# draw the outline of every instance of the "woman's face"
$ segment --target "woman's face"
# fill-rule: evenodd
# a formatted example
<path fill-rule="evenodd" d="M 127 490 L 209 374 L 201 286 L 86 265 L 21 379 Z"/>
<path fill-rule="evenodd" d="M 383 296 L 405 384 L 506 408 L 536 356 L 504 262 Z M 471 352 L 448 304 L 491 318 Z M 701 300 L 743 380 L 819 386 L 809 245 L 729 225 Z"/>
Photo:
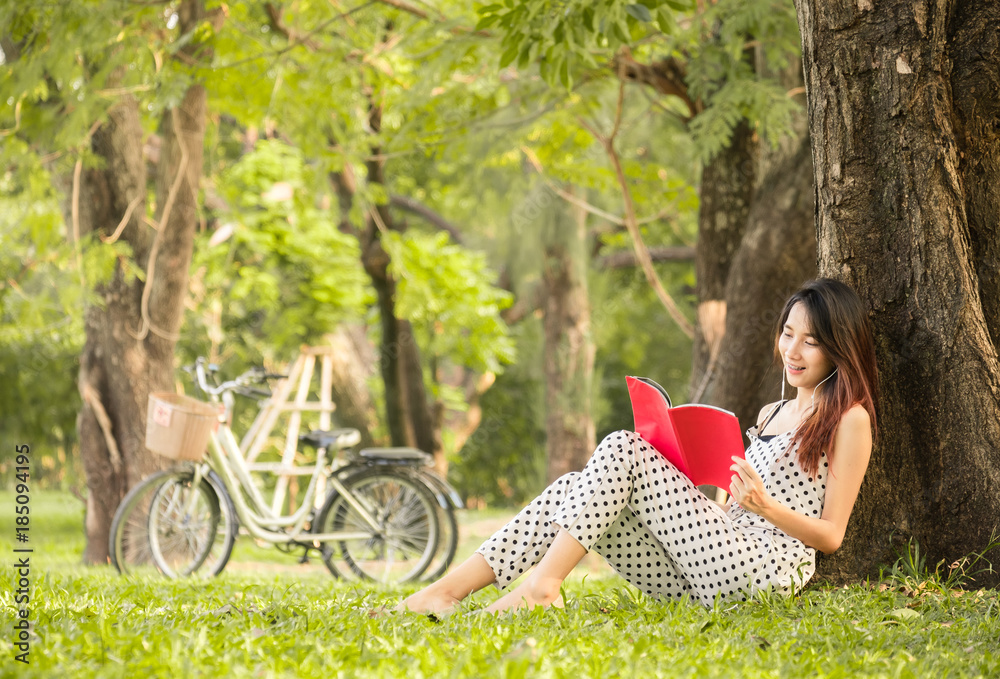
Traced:
<path fill-rule="evenodd" d="M 788 382 L 792 387 L 812 389 L 833 371 L 834 366 L 811 333 L 811 324 L 804 303 L 798 302 L 792 306 L 780 335 L 778 345 L 785 367 Z"/>

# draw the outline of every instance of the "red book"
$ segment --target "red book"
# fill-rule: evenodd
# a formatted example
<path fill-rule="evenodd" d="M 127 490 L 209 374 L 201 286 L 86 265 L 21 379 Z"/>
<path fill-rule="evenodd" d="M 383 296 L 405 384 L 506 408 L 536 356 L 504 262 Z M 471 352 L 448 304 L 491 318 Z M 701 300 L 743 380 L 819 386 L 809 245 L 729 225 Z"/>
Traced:
<path fill-rule="evenodd" d="M 733 456 L 744 457 L 744 447 L 739 422 L 733 413 L 710 405 L 690 404 L 673 407 L 668 394 L 659 384 L 647 378 L 627 376 L 627 383 L 632 406 L 636 432 L 672 463 L 696 485 L 713 485 L 728 491 L 734 472 L 730 469 Z"/>

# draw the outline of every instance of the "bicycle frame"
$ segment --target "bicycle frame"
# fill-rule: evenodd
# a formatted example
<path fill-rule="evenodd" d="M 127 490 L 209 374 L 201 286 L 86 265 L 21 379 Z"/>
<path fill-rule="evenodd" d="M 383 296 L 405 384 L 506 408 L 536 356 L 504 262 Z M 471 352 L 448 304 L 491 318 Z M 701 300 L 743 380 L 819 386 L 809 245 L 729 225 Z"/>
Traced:
<path fill-rule="evenodd" d="M 318 481 L 326 466 L 326 451 L 320 448 L 301 506 L 292 515 L 276 515 L 268 506 L 252 478 L 234 435 L 224 420 L 224 416 L 220 416 L 220 425 L 210 438 L 210 455 L 208 463 L 200 463 L 199 468 L 210 467 L 218 474 L 234 502 L 234 506 L 241 523 L 254 538 L 274 544 L 356 539 L 368 539 L 371 533 L 354 532 L 312 533 L 304 528 L 314 502 Z M 369 512 L 343 485 L 334 474 L 326 480 L 374 531 L 379 529 L 378 525 Z M 273 529 L 288 527 L 288 531 Z M 200 472 L 196 470 L 196 482 Z"/>

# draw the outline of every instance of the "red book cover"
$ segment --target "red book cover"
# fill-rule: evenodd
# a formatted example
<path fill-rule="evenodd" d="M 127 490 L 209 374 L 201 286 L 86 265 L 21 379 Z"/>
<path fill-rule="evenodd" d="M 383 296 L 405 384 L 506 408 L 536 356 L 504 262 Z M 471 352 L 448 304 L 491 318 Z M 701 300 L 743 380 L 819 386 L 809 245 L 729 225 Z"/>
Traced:
<path fill-rule="evenodd" d="M 728 490 L 734 472 L 730 468 L 733 456 L 744 457 L 743 441 L 738 420 L 733 413 L 713 406 L 698 404 L 689 404 L 673 407 L 666 391 L 655 382 L 646 378 L 630 376 L 626 378 L 633 411 L 636 432 L 672 463 L 696 485 L 708 484 Z"/>

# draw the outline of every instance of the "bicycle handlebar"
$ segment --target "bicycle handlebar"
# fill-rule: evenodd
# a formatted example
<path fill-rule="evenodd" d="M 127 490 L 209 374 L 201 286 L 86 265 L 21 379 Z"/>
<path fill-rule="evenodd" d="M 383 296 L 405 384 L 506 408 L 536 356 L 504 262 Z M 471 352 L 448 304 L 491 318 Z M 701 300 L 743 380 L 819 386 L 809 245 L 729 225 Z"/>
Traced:
<path fill-rule="evenodd" d="M 264 382 L 268 379 L 283 378 L 288 376 L 265 372 L 262 367 L 253 367 L 234 379 L 226 381 L 214 387 L 208 383 L 207 372 L 217 372 L 218 366 L 207 363 L 204 357 L 197 357 L 195 365 L 183 367 L 185 371 L 189 373 L 193 370 L 198 388 L 208 395 L 216 397 L 230 391 L 235 391 L 250 396 L 268 396 L 272 394 L 266 390 L 254 388 L 248 385 Z"/>

